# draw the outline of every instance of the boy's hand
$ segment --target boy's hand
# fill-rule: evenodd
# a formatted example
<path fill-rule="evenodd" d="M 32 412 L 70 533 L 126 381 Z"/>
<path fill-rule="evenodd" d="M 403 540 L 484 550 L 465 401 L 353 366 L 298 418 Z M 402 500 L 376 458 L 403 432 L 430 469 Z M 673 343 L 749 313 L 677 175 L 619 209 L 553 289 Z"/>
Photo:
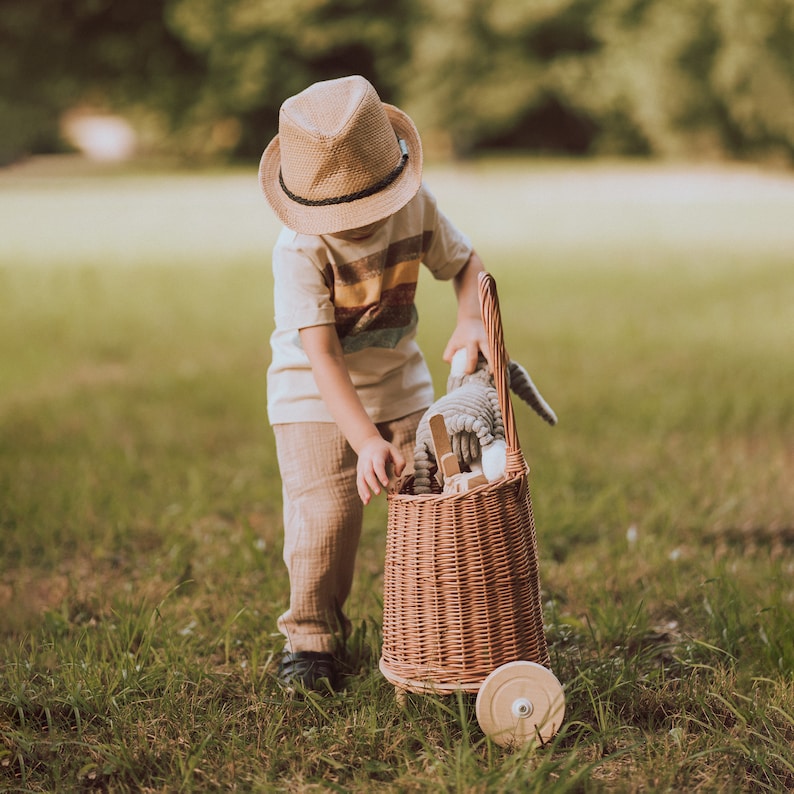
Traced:
<path fill-rule="evenodd" d="M 405 468 L 405 460 L 399 449 L 379 436 L 367 440 L 359 450 L 357 468 L 357 487 L 360 498 L 365 505 L 370 502 L 372 494 L 379 495 L 382 489 L 388 486 L 389 480 L 389 469 L 390 463 L 395 475 L 399 476 Z"/>
<path fill-rule="evenodd" d="M 487 336 L 481 318 L 467 318 L 459 320 L 443 353 L 443 358 L 447 363 L 451 363 L 453 357 L 457 351 L 462 348 L 466 350 L 466 374 L 471 374 L 476 368 L 478 355 L 481 351 L 490 364 L 490 353 Z"/>

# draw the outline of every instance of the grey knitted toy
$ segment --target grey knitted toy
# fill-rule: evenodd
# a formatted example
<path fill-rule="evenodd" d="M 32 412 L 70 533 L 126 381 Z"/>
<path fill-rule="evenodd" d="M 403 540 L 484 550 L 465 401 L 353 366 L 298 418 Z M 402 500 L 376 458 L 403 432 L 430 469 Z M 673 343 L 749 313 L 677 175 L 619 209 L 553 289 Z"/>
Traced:
<path fill-rule="evenodd" d="M 476 370 L 470 374 L 465 374 L 466 350 L 459 350 L 453 358 L 447 384 L 447 393 L 436 401 L 422 417 L 417 430 L 414 457 L 414 494 L 431 494 L 431 472 L 436 464 L 428 418 L 439 413 L 444 417 L 452 448 L 463 471 L 482 471 L 489 483 L 505 475 L 505 435 L 502 415 L 492 374 L 484 357 L 480 356 Z M 511 390 L 531 407 L 546 421 L 553 426 L 557 423 L 557 416 L 540 394 L 525 369 L 518 362 L 510 361 L 508 365 L 508 376 Z"/>

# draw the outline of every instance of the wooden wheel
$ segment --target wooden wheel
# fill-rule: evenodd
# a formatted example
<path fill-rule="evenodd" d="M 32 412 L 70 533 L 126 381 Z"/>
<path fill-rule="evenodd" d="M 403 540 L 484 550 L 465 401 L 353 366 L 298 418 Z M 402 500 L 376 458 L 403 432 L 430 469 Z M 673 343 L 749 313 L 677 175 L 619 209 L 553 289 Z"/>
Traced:
<path fill-rule="evenodd" d="M 498 744 L 504 746 L 517 745 L 532 741 L 546 742 L 554 736 L 561 726 L 565 710 L 565 701 L 563 687 L 551 671 L 539 664 L 527 661 L 516 661 L 502 665 L 490 673 L 480 687 L 476 700 L 476 715 L 482 731 Z"/>

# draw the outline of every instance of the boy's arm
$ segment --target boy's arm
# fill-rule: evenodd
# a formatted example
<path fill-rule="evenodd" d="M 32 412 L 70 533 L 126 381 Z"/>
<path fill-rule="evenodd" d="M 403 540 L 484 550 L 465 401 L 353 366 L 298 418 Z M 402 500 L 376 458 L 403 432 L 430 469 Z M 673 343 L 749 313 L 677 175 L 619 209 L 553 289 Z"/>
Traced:
<path fill-rule="evenodd" d="M 458 302 L 457 323 L 443 354 L 444 360 L 449 363 L 457 350 L 465 348 L 467 352 L 466 365 L 466 373 L 473 373 L 476 367 L 479 351 L 490 361 L 490 354 L 487 337 L 482 320 L 479 298 L 478 276 L 484 269 L 483 263 L 475 251 L 472 251 L 469 260 L 454 278 L 454 286 Z"/>
<path fill-rule="evenodd" d="M 370 501 L 371 493 L 379 494 L 382 486 L 387 486 L 389 480 L 387 466 L 391 463 L 397 476 L 401 474 L 405 465 L 404 457 L 396 447 L 383 439 L 376 427 L 366 412 L 352 383 L 335 327 L 331 325 L 320 325 L 300 329 L 301 344 L 309 359 L 318 389 L 335 422 L 358 456 L 357 473 L 357 486 L 360 497 L 365 505 Z"/>

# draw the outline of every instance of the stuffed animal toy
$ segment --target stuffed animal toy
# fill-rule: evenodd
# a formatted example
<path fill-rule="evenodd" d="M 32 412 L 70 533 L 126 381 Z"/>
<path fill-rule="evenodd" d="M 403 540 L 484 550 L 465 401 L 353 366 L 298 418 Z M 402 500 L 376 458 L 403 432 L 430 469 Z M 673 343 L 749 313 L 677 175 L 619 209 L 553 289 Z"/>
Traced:
<path fill-rule="evenodd" d="M 447 393 L 441 397 L 429 408 L 420 421 L 417 431 L 414 455 L 414 494 L 428 494 L 432 492 L 431 481 L 432 471 L 436 466 L 432 436 L 429 423 L 430 417 L 440 414 L 444 418 L 454 454 L 457 458 L 462 471 L 481 471 L 489 483 L 498 479 L 505 474 L 505 435 L 502 415 L 492 374 L 484 357 L 480 355 L 476 370 L 468 376 L 465 372 L 466 350 L 458 350 L 453 358 L 447 384 Z M 508 364 L 508 374 L 510 389 L 530 406 L 539 416 L 553 426 L 557 423 L 556 415 L 537 390 L 528 373 L 520 364 L 511 360 Z"/>

